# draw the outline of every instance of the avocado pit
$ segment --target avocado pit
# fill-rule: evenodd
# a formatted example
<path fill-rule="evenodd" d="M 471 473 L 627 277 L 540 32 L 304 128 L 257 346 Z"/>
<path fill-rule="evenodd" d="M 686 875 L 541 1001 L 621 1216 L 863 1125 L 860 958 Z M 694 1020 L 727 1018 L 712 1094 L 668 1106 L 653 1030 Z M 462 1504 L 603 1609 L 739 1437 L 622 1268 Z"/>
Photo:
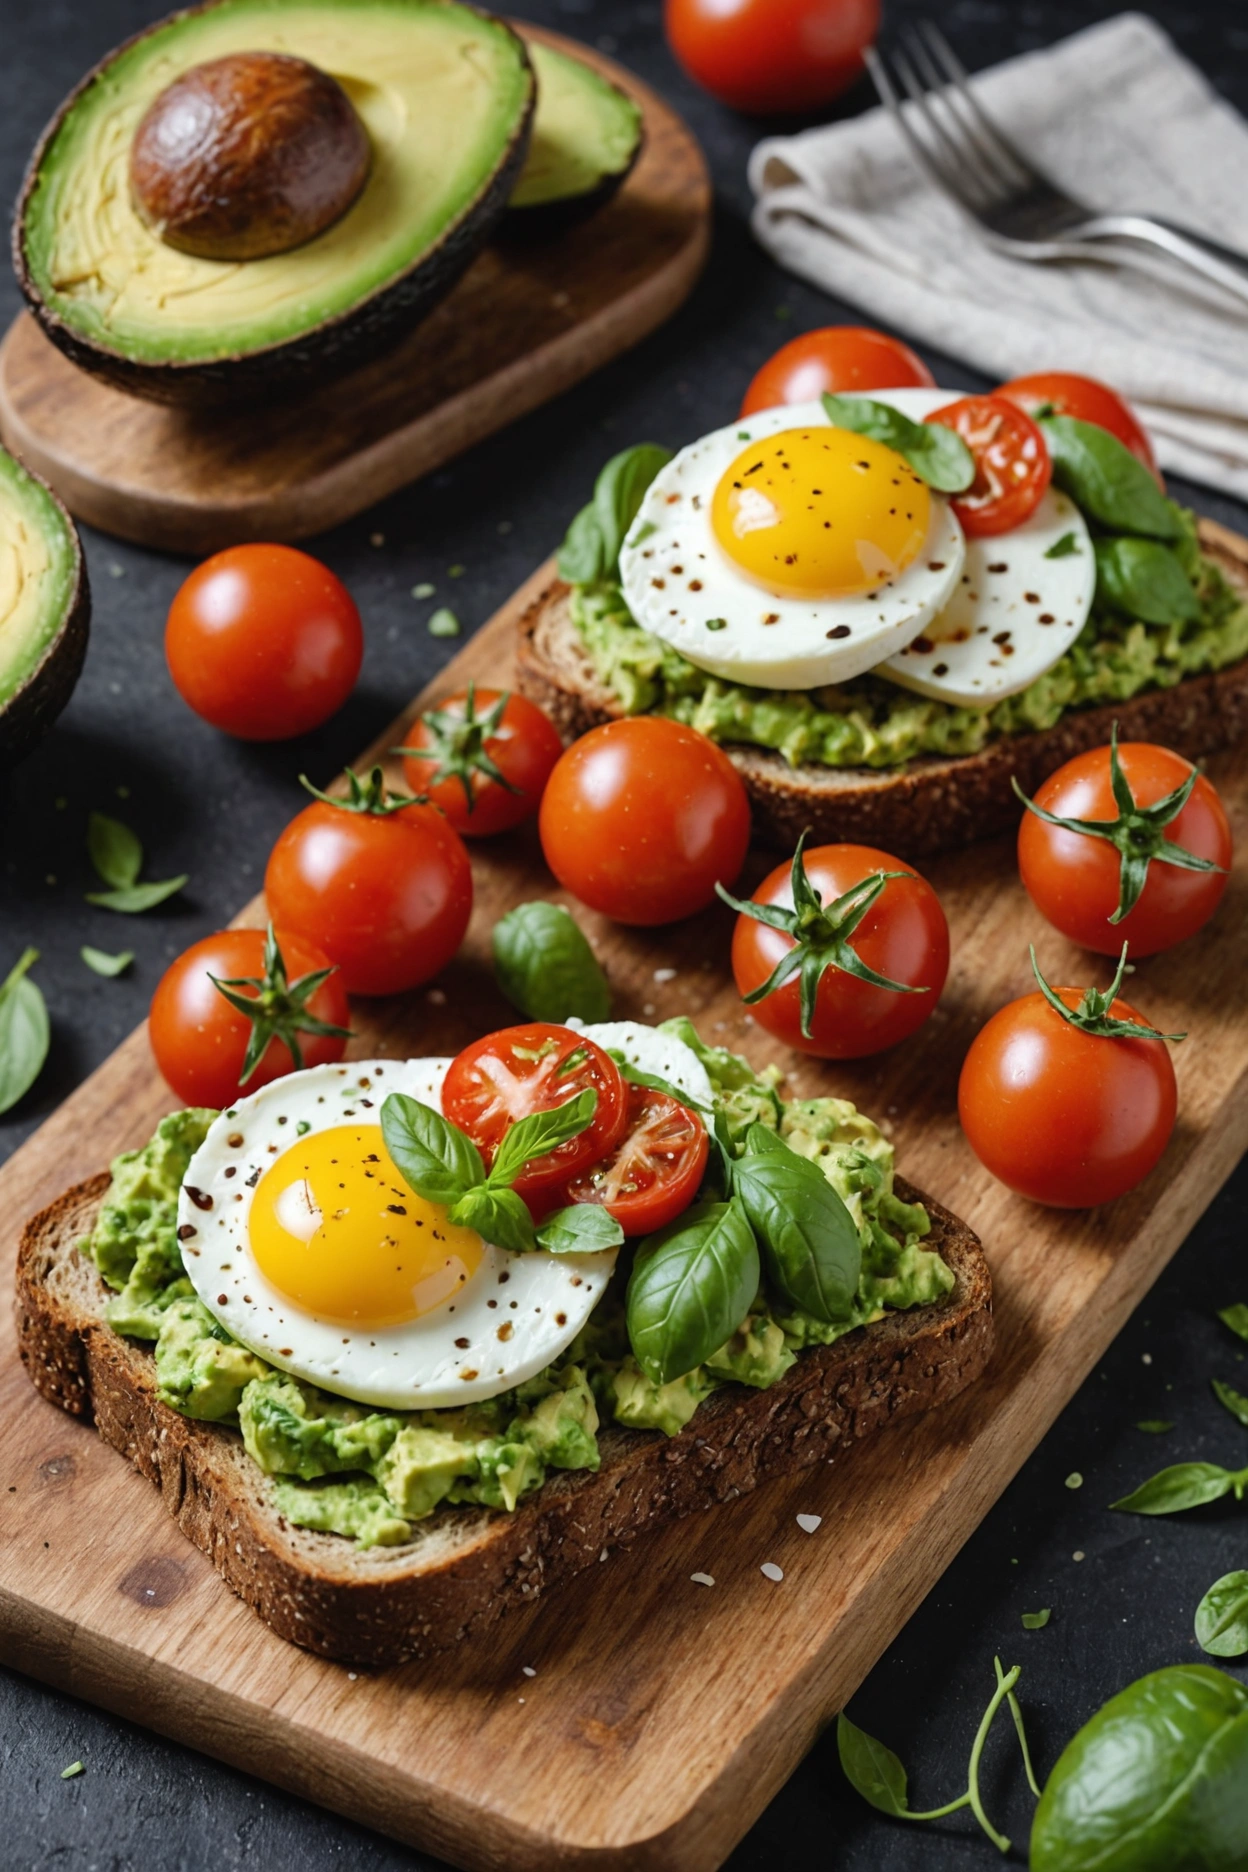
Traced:
<path fill-rule="evenodd" d="M 166 244 L 182 252 L 218 261 L 245 261 L 290 251 L 315 237 L 344 215 L 363 187 L 372 155 L 368 135 L 345 91 L 332 76 L 303 59 L 279 53 L 243 52 L 204 62 L 187 70 L 152 101 L 135 134 L 130 155 L 131 190 L 138 214 Z"/>

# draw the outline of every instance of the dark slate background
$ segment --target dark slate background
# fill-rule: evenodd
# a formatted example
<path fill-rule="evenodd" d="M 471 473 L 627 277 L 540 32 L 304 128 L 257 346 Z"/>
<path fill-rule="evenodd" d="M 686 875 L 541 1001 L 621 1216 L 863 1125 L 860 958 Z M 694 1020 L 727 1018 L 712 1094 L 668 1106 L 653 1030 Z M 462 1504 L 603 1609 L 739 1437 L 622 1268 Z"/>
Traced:
<path fill-rule="evenodd" d="M 300 803 L 294 777 L 304 769 L 323 782 L 366 743 L 456 647 L 426 634 L 433 607 L 451 602 L 469 630 L 479 625 L 555 544 L 607 453 L 644 436 L 675 446 L 731 418 L 749 375 L 790 334 L 854 314 L 777 271 L 749 241 L 745 162 L 758 129 L 699 94 L 667 55 L 655 0 L 527 0 L 526 15 L 597 43 L 657 85 L 688 118 L 707 150 L 718 190 L 716 245 L 708 273 L 685 309 L 660 333 L 563 399 L 312 546 L 350 585 L 364 617 L 369 643 L 359 690 L 337 718 L 305 742 L 262 748 L 228 742 L 188 713 L 171 689 L 160 647 L 165 613 L 188 564 L 86 534 L 96 614 L 86 675 L 56 731 L 0 794 L 0 966 L 34 943 L 54 1029 L 51 1059 L 35 1091 L 0 1123 L 0 1157 L 16 1146 L 141 1018 L 164 963 L 254 893 L 272 840 Z M 1165 1462 L 1198 1457 L 1237 1467 L 1248 1461 L 1248 1437 L 1210 1397 L 1214 1374 L 1248 1390 L 1248 1352 L 1215 1320 L 1215 1309 L 1248 1296 L 1243 1225 L 1248 1179 L 1242 1166 L 1094 1374 L 853 1700 L 854 1717 L 903 1755 L 918 1805 L 938 1805 L 962 1790 L 969 1742 L 992 1686 L 992 1654 L 1024 1666 L 1021 1690 L 1042 1775 L 1074 1728 L 1108 1695 L 1145 1670 L 1198 1656 L 1191 1616 L 1207 1585 L 1248 1560 L 1248 1508 L 1220 1505 L 1167 1523 L 1109 1515 L 1105 1505 Z M 0 1676 L 0 1860 L 6 1867 L 74 1872 L 327 1871 L 436 1872 L 433 1861 L 12 1673 Z M 836 1872 L 940 1872 L 996 1862 L 993 1850 L 963 1813 L 935 1828 L 906 1828 L 871 1813 L 843 1783 L 830 1737 L 821 1741 L 728 1863 L 734 1872 L 802 1861 Z M 0 193 L 11 198 L 38 130 L 66 91 L 103 52 L 156 16 L 155 0 L 8 1 L 0 62 Z M 888 10 L 938 15 L 972 68 L 1049 42 L 1116 9 L 1084 0 L 917 0 Z M 92 807 L 117 813 L 141 832 L 155 878 L 186 869 L 192 881 L 178 902 L 125 922 L 86 905 L 85 815 Z M 1248 112 L 1248 20 L 1221 0 L 1185 0 L 1148 8 L 1227 97 Z M 989 1744 L 984 1785 L 990 1813 L 1024 1844 L 1032 1806 L 1004 1723 Z M 77 957 L 83 942 L 138 951 L 126 979 L 101 983 Z M 1248 532 L 1248 509 L 1179 486 L 1198 507 Z M 955 359 L 930 358 L 942 383 L 972 388 L 979 380 Z M 1020 1614 L 1051 1606 L 1048 1629 L 1025 1633 Z M 1175 1420 L 1165 1438 L 1133 1427 L 1150 1417 Z M 0 279 L 0 317 L 17 310 L 17 290 Z M 62 1783 L 59 1770 L 80 1758 L 86 1774 Z M 438 588 L 425 604 L 409 595 L 424 580 Z"/>

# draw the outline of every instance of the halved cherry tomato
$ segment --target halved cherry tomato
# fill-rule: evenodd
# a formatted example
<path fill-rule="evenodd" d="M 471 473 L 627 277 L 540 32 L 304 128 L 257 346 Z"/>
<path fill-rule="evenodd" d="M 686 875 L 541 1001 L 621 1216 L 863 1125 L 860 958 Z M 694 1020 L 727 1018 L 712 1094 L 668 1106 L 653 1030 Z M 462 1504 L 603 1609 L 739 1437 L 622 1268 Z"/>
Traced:
<path fill-rule="evenodd" d="M 1143 887 L 1134 905 L 1118 922 L 1110 921 L 1120 904 L 1124 866 L 1118 847 L 1106 838 L 1049 824 L 1028 810 L 1019 828 L 1018 855 L 1021 879 L 1041 915 L 1073 941 L 1102 954 L 1117 954 L 1125 937 L 1129 938 L 1133 955 L 1149 955 L 1172 947 L 1200 930 L 1214 913 L 1225 891 L 1232 854 L 1232 837 L 1226 814 L 1214 786 L 1200 773 L 1184 806 L 1158 826 L 1150 825 L 1146 810 L 1178 792 L 1193 773 L 1192 764 L 1166 748 L 1147 743 L 1119 743 L 1116 750 L 1122 776 L 1143 822 L 1123 826 L 1123 841 L 1136 862 L 1151 849 L 1176 848 L 1217 869 L 1188 869 L 1159 855 L 1149 857 Z M 1046 780 L 1036 793 L 1034 804 L 1057 817 L 1112 825 L 1120 818 L 1112 781 L 1110 747 L 1099 747 L 1069 761 Z"/>
<path fill-rule="evenodd" d="M 809 331 L 786 344 L 763 365 L 751 382 L 741 406 L 741 418 L 767 408 L 818 400 L 825 393 L 860 393 L 898 387 L 935 387 L 933 375 L 913 350 L 897 338 L 869 328 L 834 326 Z"/>
<path fill-rule="evenodd" d="M 565 1192 L 566 1202 L 598 1202 L 618 1221 L 628 1237 L 648 1234 L 667 1226 L 691 1204 L 702 1183 L 709 1152 L 708 1134 L 697 1114 L 662 1091 L 630 1084 L 627 1130 L 613 1153 L 570 1179 Z"/>
<path fill-rule="evenodd" d="M 316 558 L 283 544 L 245 544 L 217 553 L 192 572 L 175 595 L 166 624 L 165 649 L 172 680 L 189 707 L 214 726 L 243 740 L 280 740 L 306 733 L 333 715 L 354 688 L 363 656 L 363 634 L 358 609 L 342 582 Z"/>
<path fill-rule="evenodd" d="M 649 927 L 688 916 L 712 903 L 716 884 L 734 882 L 744 861 L 749 841 L 750 813 L 745 787 L 727 755 L 704 735 L 664 716 L 638 716 L 596 727 L 567 748 L 551 774 L 541 804 L 539 826 L 545 859 L 561 884 L 584 903 L 621 923 Z"/>
<path fill-rule="evenodd" d="M 284 933 L 276 938 L 278 968 L 266 967 L 267 933 L 258 929 L 232 929 L 211 934 L 191 946 L 169 966 L 157 986 L 150 1009 L 149 1036 L 158 1067 L 172 1090 L 185 1104 L 223 1108 L 301 1065 L 312 1066 L 339 1061 L 345 1052 L 347 1033 L 317 1031 L 327 1026 L 345 1031 L 350 1013 L 342 974 L 334 969 L 308 993 L 309 979 L 332 967 L 322 951 L 297 936 Z M 232 1006 L 212 978 L 227 984 L 246 983 L 235 991 L 256 1002 L 256 1014 L 274 1032 L 254 1069 L 243 1082 L 244 1063 L 258 1022 Z M 299 1051 L 299 1061 L 292 1055 L 289 1039 Z"/>
<path fill-rule="evenodd" d="M 409 786 L 442 810 L 451 825 L 463 836 L 485 836 L 514 827 L 537 811 L 548 777 L 563 751 L 563 741 L 549 717 L 533 702 L 519 694 L 472 686 L 443 700 L 414 723 L 409 733 L 405 773 Z"/>
<path fill-rule="evenodd" d="M 450 1064 L 442 1089 L 443 1114 L 471 1137 L 489 1163 L 510 1126 L 532 1113 L 555 1108 L 588 1088 L 597 1094 L 597 1108 L 588 1128 L 541 1158 L 529 1163 L 512 1185 L 523 1199 L 538 1201 L 614 1150 L 628 1123 L 628 1090 L 616 1064 L 602 1048 L 568 1027 L 547 1023 L 528 1023 L 493 1032 L 462 1051 Z"/>
<path fill-rule="evenodd" d="M 400 992 L 429 980 L 455 955 L 467 929 L 473 898 L 471 866 L 463 842 L 435 807 L 414 802 L 399 806 L 386 795 L 378 769 L 367 784 L 353 779 L 354 795 L 340 800 L 318 797 L 280 834 L 268 861 L 264 884 L 270 912 L 278 925 L 316 943 L 339 969 L 349 992 L 376 995 Z"/>
<path fill-rule="evenodd" d="M 1113 389 L 1098 380 L 1072 372 L 1052 371 L 1036 373 L 1014 379 L 1000 386 L 994 393 L 1015 403 L 1032 415 L 1044 409 L 1095 424 L 1111 432 L 1161 481 L 1150 437 L 1129 404 Z"/>
<path fill-rule="evenodd" d="M 1005 533 L 1023 524 L 1037 508 L 1051 481 L 1052 464 L 1041 430 L 1019 406 L 997 396 L 976 395 L 962 398 L 925 418 L 955 430 L 967 444 L 975 460 L 976 476 L 970 490 L 951 499 L 953 510 L 968 537 Z"/>
<path fill-rule="evenodd" d="M 862 51 L 873 42 L 879 27 L 880 0 L 666 0 L 665 24 L 669 45 L 689 75 L 722 102 L 745 112 L 799 112 L 817 108 L 835 98 L 859 77 L 863 68 Z"/>

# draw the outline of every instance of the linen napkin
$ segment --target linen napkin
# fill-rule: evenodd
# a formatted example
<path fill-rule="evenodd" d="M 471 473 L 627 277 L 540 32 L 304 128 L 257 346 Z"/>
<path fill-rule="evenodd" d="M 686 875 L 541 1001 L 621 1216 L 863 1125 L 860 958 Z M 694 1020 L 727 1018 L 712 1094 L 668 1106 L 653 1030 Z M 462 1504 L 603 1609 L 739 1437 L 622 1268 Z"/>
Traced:
<path fill-rule="evenodd" d="M 1067 369 L 1101 377 L 1134 401 L 1152 431 L 1163 468 L 1248 500 L 1248 310 L 1203 285 L 1187 285 L 1161 260 L 1159 277 L 1098 263 L 1022 263 L 993 252 L 957 208 L 929 183 L 887 112 L 878 108 L 858 118 L 757 145 L 750 160 L 754 234 L 782 265 L 889 324 L 1000 379 L 1042 369 Z M 1095 208 L 1152 211 L 1248 253 L 1248 124 L 1218 96 L 1153 21 L 1127 12 L 1045 49 L 1009 60 L 973 80 L 983 107 L 1055 181 Z"/>

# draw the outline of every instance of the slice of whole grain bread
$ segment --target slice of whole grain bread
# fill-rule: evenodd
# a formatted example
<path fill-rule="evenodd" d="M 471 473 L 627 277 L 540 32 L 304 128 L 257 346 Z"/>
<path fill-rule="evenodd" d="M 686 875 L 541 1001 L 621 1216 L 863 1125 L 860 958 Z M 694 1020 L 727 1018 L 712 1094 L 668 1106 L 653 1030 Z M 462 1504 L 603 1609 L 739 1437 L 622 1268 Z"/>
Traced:
<path fill-rule="evenodd" d="M 726 744 L 725 751 L 741 774 L 751 798 L 755 837 L 788 850 L 808 828 L 815 842 L 848 841 L 878 846 L 911 858 L 953 849 L 1016 824 L 1021 809 L 1011 787 L 1012 774 L 1030 795 L 1050 773 L 1074 755 L 1108 742 L 1115 720 L 1122 739 L 1157 741 L 1193 761 L 1236 743 L 1248 730 L 1248 664 L 1248 660 L 1218 672 L 1190 677 L 1171 688 L 1151 691 L 1113 704 L 1067 713 L 1049 731 L 999 737 L 974 756 L 918 757 L 892 769 L 830 768 L 812 764 L 793 767 L 779 753 L 743 744 Z M 568 740 L 626 713 L 617 697 L 601 684 L 570 616 L 568 585 L 556 580 L 536 599 L 519 622 L 516 652 L 518 688 L 545 709 Z M 1223 527 L 1201 521 L 1201 545 L 1232 582 L 1248 591 L 1248 545 Z"/>
<path fill-rule="evenodd" d="M 956 1287 L 942 1304 L 896 1313 L 829 1346 L 806 1351 L 780 1383 L 764 1393 L 733 1384 L 708 1397 L 679 1436 L 604 1426 L 599 1472 L 556 1473 L 512 1514 L 468 1507 L 439 1509 L 402 1546 L 362 1549 L 346 1538 L 292 1527 L 275 1509 L 269 1480 L 247 1454 L 236 1431 L 182 1417 L 158 1401 L 152 1351 L 115 1333 L 102 1318 L 109 1291 L 75 1245 L 91 1228 L 110 1179 L 106 1173 L 69 1190 L 27 1224 L 18 1252 L 16 1297 L 20 1353 L 35 1387 L 50 1401 L 86 1420 L 159 1488 L 170 1513 L 228 1583 L 278 1634 L 325 1656 L 372 1666 L 401 1663 L 445 1648 L 663 1522 L 731 1499 L 767 1478 L 823 1460 L 891 1420 L 949 1400 L 981 1374 L 992 1349 L 991 1279 L 978 1239 L 962 1222 L 897 1179 L 901 1197 L 925 1202 L 934 1225 L 929 1240 L 956 1274 Z"/>

